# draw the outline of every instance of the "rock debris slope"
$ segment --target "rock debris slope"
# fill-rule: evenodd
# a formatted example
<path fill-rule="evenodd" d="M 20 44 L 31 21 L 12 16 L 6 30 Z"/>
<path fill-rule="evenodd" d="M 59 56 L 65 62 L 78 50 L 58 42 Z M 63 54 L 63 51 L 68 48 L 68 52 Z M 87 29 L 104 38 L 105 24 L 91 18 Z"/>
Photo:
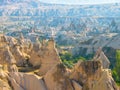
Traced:
<path fill-rule="evenodd" d="M 112 77 L 110 68 L 108 70 L 109 65 L 109 61 L 105 55 L 101 50 L 98 50 L 98 51 L 93 59 L 94 60 L 84 61 L 80 61 L 76 64 L 72 70 L 70 70 L 64 66 L 60 59 L 57 51 L 55 47 L 55 44 L 53 39 L 47 40 L 49 41 L 43 41 L 40 45 L 40 41 L 38 44 L 38 39 L 35 40 L 37 41 L 33 44 L 32 42 L 28 42 L 22 37 L 24 39 L 19 40 L 11 37 L 3 36 L 5 35 L 0 35 L 0 85 L 0 90 L 119 90 L 115 82 Z M 36 72 L 33 71 L 29 72 L 27 71 L 28 68 L 34 70 L 37 65 L 37 67 L 38 71 Z M 22 71 L 21 73 L 19 67 L 21 67 L 27 70 L 23 72 Z M 13 49 L 18 52 L 20 53 L 13 53 Z M 24 40 L 25 42 L 20 44 L 19 42 L 23 42 Z M 21 57 L 17 58 L 16 57 L 17 55 Z M 16 50 L 16 46 L 17 44 L 17 48 Z"/>

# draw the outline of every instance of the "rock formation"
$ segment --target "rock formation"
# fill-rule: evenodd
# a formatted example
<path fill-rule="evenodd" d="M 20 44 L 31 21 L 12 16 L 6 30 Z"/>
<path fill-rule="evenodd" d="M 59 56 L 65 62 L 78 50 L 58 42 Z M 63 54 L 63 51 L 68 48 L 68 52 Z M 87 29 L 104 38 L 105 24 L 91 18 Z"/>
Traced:
<path fill-rule="evenodd" d="M 9 86 L 7 78 L 7 74 L 3 69 L 3 65 L 0 65 L 0 90 L 12 90 L 11 86 Z"/>
<path fill-rule="evenodd" d="M 74 80 L 72 80 L 73 88 L 76 90 L 82 90 L 82 86 Z"/>
<path fill-rule="evenodd" d="M 102 66 L 101 62 L 96 60 L 97 61 L 90 61 L 78 62 L 77 65 L 76 64 L 70 76 L 71 79 L 76 81 L 82 86 L 82 90 L 118 90 L 118 89 L 112 77 L 111 72 L 109 69 L 103 69 Z"/>
<path fill-rule="evenodd" d="M 8 71 L 11 72 L 18 72 L 18 70 L 16 66 L 16 61 L 14 57 L 10 51 L 8 46 L 4 48 L 6 49 L 5 50 L 3 54 L 3 60 L 5 60 L 5 63 L 3 64 L 7 64 L 8 68 Z"/>
<path fill-rule="evenodd" d="M 55 44 L 53 39 L 40 43 L 37 37 L 35 43 L 31 43 L 29 44 L 30 46 L 27 46 L 28 44 L 26 44 L 23 39 L 24 39 L 22 35 L 21 36 L 21 45 L 17 39 L 11 37 L 7 37 L 3 35 L 0 35 L 0 90 L 119 90 L 116 85 L 116 84 L 112 77 L 110 68 L 108 69 L 110 62 L 100 48 L 97 52 L 93 60 L 87 61 L 80 61 L 76 64 L 75 64 L 73 69 L 69 70 L 68 69 L 68 68 L 63 65 L 61 61 L 57 51 L 55 47 Z M 17 66 L 23 66 L 21 67 L 25 69 L 27 68 L 32 68 L 32 71 L 28 72 L 29 71 L 25 71 L 25 73 L 19 71 Z M 34 69 L 35 66 L 41 66 L 37 69 Z M 29 63 L 33 66 L 29 67 L 28 62 Z M 37 72 L 34 71 L 38 70 L 37 71 Z"/>
<path fill-rule="evenodd" d="M 47 90 L 43 81 L 42 78 L 36 77 L 36 76 L 31 74 L 17 73 L 9 73 L 9 79 L 14 90 Z"/>
<path fill-rule="evenodd" d="M 40 48 L 41 50 L 41 44 L 39 40 L 38 41 L 38 37 L 37 36 L 35 43 L 32 45 L 31 43 L 31 51 L 29 55 L 31 56 L 29 61 L 33 66 L 34 67 L 40 66 L 41 63 L 40 60 L 39 52 L 41 52 Z"/>
<path fill-rule="evenodd" d="M 9 59 L 11 59 L 11 61 L 13 61 L 19 66 L 23 66 L 24 62 L 25 62 L 26 58 L 29 58 L 29 55 L 24 52 L 24 47 L 23 49 L 24 45 L 22 45 L 21 48 L 18 42 L 17 39 L 13 38 L 14 37 L 9 37 L 2 35 L 0 35 L 0 44 L 1 42 L 0 47 L 1 50 L 0 55 L 1 55 L 0 59 L 0 63 L 5 63 L 5 60 L 10 61 Z M 8 55 L 9 54 L 9 56 L 5 56 Z"/>
<path fill-rule="evenodd" d="M 5 81 L 0 79 L 0 90 L 11 90 L 13 89 L 9 86 L 8 82 Z"/>
<path fill-rule="evenodd" d="M 41 46 L 41 44 L 38 37 L 36 37 L 35 43 L 33 45 L 33 49 L 36 53 L 37 52 L 40 50 Z"/>
<path fill-rule="evenodd" d="M 41 58 L 40 60 L 41 64 L 39 71 L 40 76 L 41 75 L 44 75 L 46 73 L 53 67 L 59 63 L 61 62 L 60 58 L 57 51 L 55 47 L 55 44 L 53 39 L 51 39 L 47 42 L 47 46 L 44 46 L 42 47 L 40 52 L 39 55 Z"/>
<path fill-rule="evenodd" d="M 52 68 L 52 69 L 48 71 L 44 77 L 44 80 L 46 84 L 48 90 L 73 90 L 72 84 L 71 80 L 70 80 L 68 75 L 66 74 L 68 73 L 64 65 L 60 63 L 61 64 L 58 64 Z"/>
<path fill-rule="evenodd" d="M 0 34 L 0 64 L 2 64 L 3 65 L 5 61 L 3 60 L 4 54 L 3 54 L 5 46 L 7 45 L 6 39 L 4 35 Z"/>
<path fill-rule="evenodd" d="M 17 65 L 20 66 L 25 66 L 26 60 L 30 58 L 30 56 L 26 53 L 28 52 L 28 48 L 27 44 L 28 44 L 25 40 L 23 35 L 21 32 L 19 39 L 18 38 L 16 45 L 15 43 L 13 47 L 12 48 L 14 49 L 11 50 L 14 56 L 17 61 Z"/>
<path fill-rule="evenodd" d="M 18 66 L 24 66 L 25 61 L 30 57 L 29 55 L 24 52 L 23 53 L 23 49 L 22 51 L 23 47 L 21 47 L 18 45 L 13 45 L 15 46 L 11 48 L 13 48 L 11 51 L 13 54 L 16 60 Z"/>
<path fill-rule="evenodd" d="M 109 60 L 105 55 L 101 48 L 99 48 L 97 52 L 96 53 L 96 54 L 93 59 L 96 60 L 101 61 L 103 68 L 104 69 L 109 68 L 110 62 Z"/>

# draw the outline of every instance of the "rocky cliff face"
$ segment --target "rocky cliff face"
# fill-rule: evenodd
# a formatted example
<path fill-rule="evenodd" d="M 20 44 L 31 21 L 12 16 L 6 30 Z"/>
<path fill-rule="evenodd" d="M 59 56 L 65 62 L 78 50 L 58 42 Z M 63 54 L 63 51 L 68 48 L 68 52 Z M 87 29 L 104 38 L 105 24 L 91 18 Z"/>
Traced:
<path fill-rule="evenodd" d="M 76 81 L 82 86 L 82 90 L 101 90 L 99 89 L 106 90 L 118 90 L 113 79 L 112 80 L 111 71 L 108 69 L 104 69 L 103 70 L 102 65 L 100 61 L 87 61 L 85 62 L 79 62 L 76 66 L 72 72 L 71 77 L 70 75 L 71 79 L 72 79 Z"/>
<path fill-rule="evenodd" d="M 55 47 L 55 44 L 53 39 L 49 40 L 47 44 L 49 44 L 45 47 L 41 49 L 44 49 L 40 52 L 42 53 L 43 51 L 43 53 L 44 54 L 40 55 L 41 59 L 41 65 L 39 71 L 40 74 L 42 75 L 46 73 L 48 71 L 53 67 L 59 63 L 61 62 L 60 58 L 57 51 Z"/>
<path fill-rule="evenodd" d="M 1 51 L 0 68 L 0 83 L 1 81 L 0 88 L 1 90 L 5 89 L 6 90 L 119 90 L 115 82 L 112 77 L 111 72 L 112 71 L 108 69 L 109 63 L 107 57 L 99 50 L 94 59 L 90 61 L 82 61 L 77 63 L 72 70 L 70 70 L 64 66 L 60 59 L 56 49 L 55 46 L 54 40 L 52 39 L 51 39 L 48 41 L 42 42 L 42 44 L 38 43 L 37 41 L 36 45 L 35 43 L 36 49 L 32 43 L 31 44 L 27 44 L 27 42 L 23 43 L 20 44 L 21 49 L 19 49 L 19 52 L 22 53 L 22 57 L 24 57 L 24 54 L 29 55 L 29 59 L 28 57 L 21 60 L 21 58 L 18 59 L 23 62 L 17 63 L 17 61 L 14 54 L 13 55 L 12 49 L 15 49 L 14 45 L 19 45 L 17 38 L 15 43 L 10 44 L 7 39 L 11 37 L 7 37 L 3 39 L 4 35 L 1 35 L 0 38 L 1 42 L 0 45 L 2 49 Z M 20 64 L 23 69 L 32 68 L 33 70 L 30 72 L 26 71 L 25 73 L 19 71 L 19 66 Z M 41 66 L 35 70 L 39 70 L 36 72 L 34 72 L 35 69 L 33 68 L 39 64 L 35 64 L 34 62 L 38 62 L 40 65 Z M 4 52 L 6 52 L 7 56 L 1 56 L 4 55 Z M 3 48 L 3 46 L 7 46 L 7 48 Z M 26 47 L 28 51 L 24 51 L 25 49 Z M 27 45 L 30 45 L 28 48 Z M 29 53 L 32 51 L 32 54 Z M 103 66 L 106 65 L 107 65 L 107 67 Z M 22 43 L 22 40 L 18 40 L 21 41 Z M 24 38 L 23 42 L 25 40 Z M 38 57 L 35 56 L 39 55 L 38 56 Z M 31 58 L 32 56 L 32 60 Z"/>

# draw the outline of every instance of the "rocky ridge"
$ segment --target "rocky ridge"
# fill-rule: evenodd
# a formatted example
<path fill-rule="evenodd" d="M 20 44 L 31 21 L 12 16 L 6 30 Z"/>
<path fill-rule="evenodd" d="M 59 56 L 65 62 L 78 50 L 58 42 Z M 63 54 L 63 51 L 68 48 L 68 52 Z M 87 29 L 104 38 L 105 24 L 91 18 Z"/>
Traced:
<path fill-rule="evenodd" d="M 11 90 L 119 90 L 115 82 L 112 77 L 110 68 L 108 70 L 109 64 L 108 60 L 107 58 L 102 51 L 99 50 L 97 51 L 101 53 L 96 53 L 96 55 L 94 59 L 89 61 L 80 61 L 76 64 L 72 70 L 70 70 L 64 66 L 60 59 L 56 49 L 54 41 L 51 37 L 51 39 L 47 41 L 43 41 L 42 43 L 38 42 L 38 38 L 36 38 L 37 43 L 26 42 L 28 41 L 24 39 L 22 35 L 21 34 L 21 38 L 17 39 L 10 37 L 2 35 L 0 35 L 0 47 L 1 51 L 0 66 L 0 82 L 2 82 L 0 85 L 0 89 Z M 33 72 L 24 72 L 24 73 L 19 71 L 19 67 L 29 68 L 33 68 L 35 67 L 37 66 L 38 71 L 37 72 L 33 74 Z M 15 58 L 15 54 L 19 54 L 22 56 L 19 58 Z M 14 51 L 19 51 L 19 53 L 14 53 L 14 55 L 12 51 L 14 48 Z M 16 44 L 19 48 L 15 48 Z M 105 68 L 104 65 L 108 65 Z"/>

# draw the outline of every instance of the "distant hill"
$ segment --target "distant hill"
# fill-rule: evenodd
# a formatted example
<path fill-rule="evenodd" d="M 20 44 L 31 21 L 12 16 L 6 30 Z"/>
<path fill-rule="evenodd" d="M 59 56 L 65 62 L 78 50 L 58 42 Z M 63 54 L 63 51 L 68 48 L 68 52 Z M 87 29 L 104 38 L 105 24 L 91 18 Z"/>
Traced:
<path fill-rule="evenodd" d="M 19 31 L 28 30 L 36 29 L 36 31 L 40 30 L 40 32 L 44 33 L 44 36 L 51 36 L 49 35 L 52 29 L 55 33 L 55 36 L 59 36 L 61 34 L 58 32 L 67 32 L 69 31 L 75 34 L 70 36 L 76 38 L 78 37 L 77 33 L 81 35 L 84 34 L 83 36 L 92 36 L 105 33 L 119 33 L 120 31 L 120 3 L 109 4 L 91 5 L 72 5 L 52 4 L 40 2 L 39 0 L 2 0 L 0 3 L 0 27 L 0 31 L 5 33 Z"/>
<path fill-rule="evenodd" d="M 105 17 L 116 17 L 118 16 L 119 18 L 120 12 L 120 5 L 119 3 L 113 4 L 107 4 L 101 5 L 103 4 L 97 5 L 69 5 L 55 4 L 51 4 L 43 3 L 38 0 L 3 0 L 1 1 L 0 2 L 0 11 L 1 9 L 0 15 L 2 16 L 3 14 L 9 16 L 34 16 L 55 17 L 68 17 L 72 16 L 74 17 L 79 16 L 77 17 L 81 16 L 85 17 L 88 16 Z M 9 10 L 9 12 L 7 13 L 4 12 L 6 11 Z"/>

